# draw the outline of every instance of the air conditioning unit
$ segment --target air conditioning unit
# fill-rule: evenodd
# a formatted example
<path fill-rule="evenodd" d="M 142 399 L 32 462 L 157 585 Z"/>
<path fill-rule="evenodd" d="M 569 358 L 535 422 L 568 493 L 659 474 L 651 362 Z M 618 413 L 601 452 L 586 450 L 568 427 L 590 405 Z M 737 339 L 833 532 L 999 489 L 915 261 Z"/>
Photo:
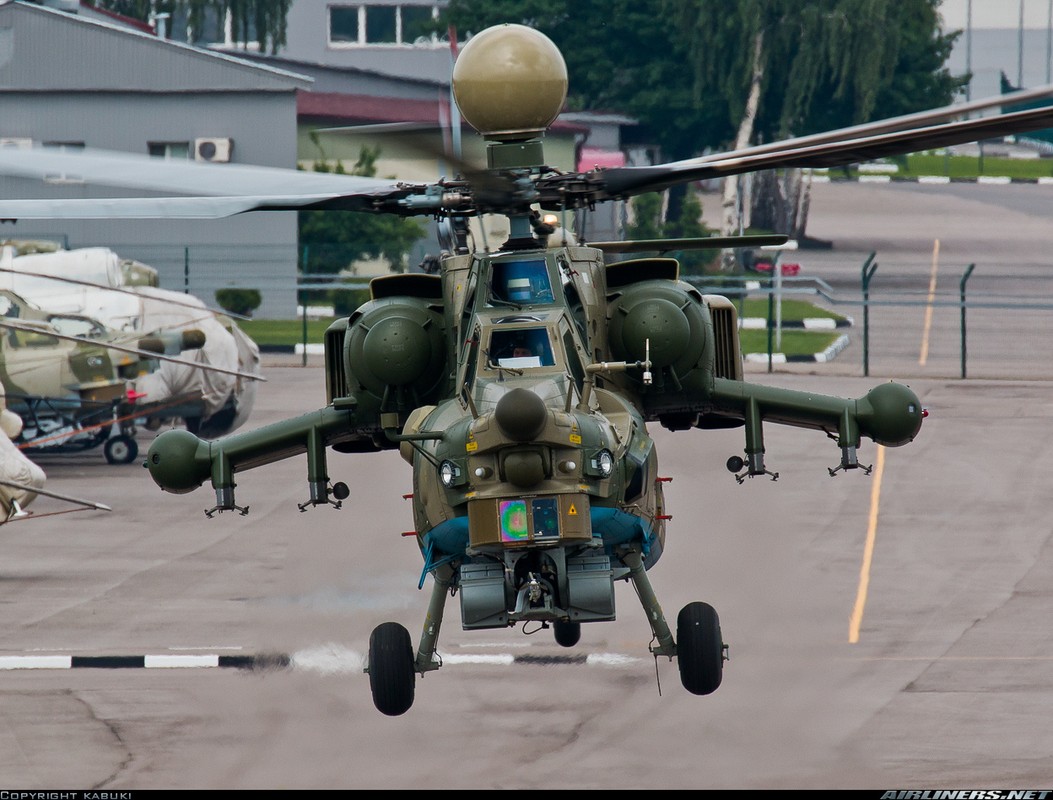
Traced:
<path fill-rule="evenodd" d="M 207 162 L 229 162 L 231 157 L 233 143 L 231 138 L 206 137 L 208 138 L 196 138 L 194 156 L 196 161 Z"/>

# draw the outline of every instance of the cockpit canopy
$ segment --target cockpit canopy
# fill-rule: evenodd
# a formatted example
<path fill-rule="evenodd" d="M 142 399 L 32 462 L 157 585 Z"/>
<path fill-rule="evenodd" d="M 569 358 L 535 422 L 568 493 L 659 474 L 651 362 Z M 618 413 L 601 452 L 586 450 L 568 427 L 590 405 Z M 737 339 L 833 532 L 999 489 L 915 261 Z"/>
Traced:
<path fill-rule="evenodd" d="M 499 366 L 519 369 L 528 368 L 554 366 L 555 360 L 548 332 L 545 327 L 531 327 L 533 328 L 495 329 L 492 334 L 490 344 L 491 359 Z"/>
<path fill-rule="evenodd" d="M 493 261 L 492 266 L 492 275 L 491 292 L 493 298 L 499 301 L 520 305 L 543 304 L 554 302 L 554 297 L 544 257 L 539 258 Z"/>

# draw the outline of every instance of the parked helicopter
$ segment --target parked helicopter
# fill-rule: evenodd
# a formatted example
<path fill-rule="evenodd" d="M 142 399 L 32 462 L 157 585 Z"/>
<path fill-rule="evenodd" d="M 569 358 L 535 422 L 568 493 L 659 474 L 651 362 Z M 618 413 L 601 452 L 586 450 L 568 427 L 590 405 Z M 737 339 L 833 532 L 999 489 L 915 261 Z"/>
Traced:
<path fill-rule="evenodd" d="M 827 167 L 1051 126 L 1053 108 L 949 122 L 971 107 L 953 107 L 836 132 L 666 164 L 564 172 L 545 166 L 541 139 L 562 108 L 567 88 L 566 66 L 553 42 L 527 26 L 503 25 L 481 31 L 459 51 L 452 82 L 462 117 L 488 141 L 486 170 L 428 185 L 233 165 L 213 173 L 206 165 L 137 162 L 116 154 L 82 153 L 75 170 L 91 182 L 177 192 L 196 196 L 0 201 L 0 217 L 220 217 L 254 210 L 337 209 L 435 217 L 463 233 L 466 220 L 485 213 L 507 215 L 510 234 L 499 248 L 471 251 L 464 236 L 452 235 L 437 274 L 403 274 L 375 278 L 368 303 L 327 329 L 324 342 L 327 406 L 300 417 L 206 442 L 183 430 L 165 431 L 151 445 L 144 464 L 163 491 L 186 494 L 210 480 L 217 502 L 206 513 L 249 510 L 235 502 L 235 474 L 305 452 L 310 505 L 340 506 L 351 490 L 328 476 L 325 450 L 361 453 L 397 448 L 412 466 L 414 530 L 433 589 L 415 654 L 409 632 L 396 622 L 381 623 L 370 636 L 367 670 L 374 704 L 383 715 L 403 715 L 414 702 L 415 679 L 442 666 L 437 647 L 447 596 L 458 595 L 464 629 L 505 628 L 528 622 L 551 627 L 560 646 L 577 644 L 581 624 L 615 619 L 614 585 L 631 581 L 653 632 L 652 655 L 677 660 L 682 683 L 691 694 L 708 695 L 721 685 L 726 648 L 717 612 L 705 602 L 688 603 L 670 625 L 647 576 L 664 552 L 667 516 L 651 423 L 677 430 L 743 427 L 745 454 L 727 460 L 737 479 L 766 476 L 763 424 L 777 423 L 820 431 L 837 443 L 841 462 L 831 473 L 862 469 L 857 452 L 865 438 L 887 447 L 906 445 L 919 434 L 925 413 L 916 395 L 902 383 L 883 383 L 856 400 L 775 388 L 744 381 L 735 304 L 680 280 L 676 260 L 644 257 L 607 264 L 603 253 L 656 249 L 624 243 L 585 243 L 541 217 L 541 211 L 559 214 L 696 180 L 780 167 Z M 29 151 L 0 152 L 0 172 L 37 178 L 56 168 L 52 154 Z M 678 243 L 721 249 L 751 243 L 747 237 Z"/>
<path fill-rule="evenodd" d="M 0 290 L 0 381 L 6 394 L 8 409 L 21 419 L 20 432 L 15 440 L 20 449 L 30 453 L 79 452 L 101 446 L 109 464 L 131 463 L 139 454 L 135 436 L 137 422 L 163 412 L 177 403 L 142 405 L 146 393 L 135 388 L 157 371 L 157 364 L 171 362 L 189 369 L 221 372 L 246 380 L 252 375 L 175 357 L 179 354 L 201 348 L 207 340 L 200 329 L 160 329 L 131 333 L 115 331 L 90 318 L 74 314 L 48 313 L 11 292 Z M 199 395 L 182 400 L 200 405 Z"/>
<path fill-rule="evenodd" d="M 166 360 L 136 376 L 135 394 L 142 395 L 140 419 L 152 429 L 181 418 L 192 431 L 211 438 L 235 430 L 248 419 L 254 404 L 256 381 L 241 376 L 259 374 L 259 348 L 227 312 L 210 309 L 196 296 L 159 288 L 157 271 L 141 262 L 119 257 L 113 250 L 103 247 L 64 249 L 54 242 L 9 240 L 0 244 L 0 288 L 7 288 L 54 315 L 60 314 L 90 317 L 111 330 L 144 335 L 160 329 L 171 333 L 194 331 L 203 336 L 203 344 L 186 352 L 182 361 Z"/>

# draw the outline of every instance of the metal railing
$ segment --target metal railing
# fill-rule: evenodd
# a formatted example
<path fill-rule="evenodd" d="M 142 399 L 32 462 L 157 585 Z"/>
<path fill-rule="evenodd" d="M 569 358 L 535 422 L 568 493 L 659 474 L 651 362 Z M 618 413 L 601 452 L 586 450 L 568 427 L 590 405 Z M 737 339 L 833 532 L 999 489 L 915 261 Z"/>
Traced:
<path fill-rule="evenodd" d="M 988 267 L 975 263 L 940 267 L 944 278 L 938 287 L 931 278 L 928 264 L 897 262 L 894 274 L 882 275 L 875 252 L 864 260 L 853 286 L 843 280 L 836 285 L 815 276 L 782 276 L 779 287 L 771 277 L 754 275 L 712 283 L 706 278 L 686 278 L 701 289 L 738 298 L 768 299 L 768 330 L 776 329 L 775 309 L 781 298 L 804 299 L 853 321 L 846 331 L 851 343 L 821 369 L 870 376 L 874 370 L 886 374 L 969 378 L 1053 380 L 1053 269 L 1038 265 Z M 773 336 L 769 335 L 769 366 L 771 362 Z"/>

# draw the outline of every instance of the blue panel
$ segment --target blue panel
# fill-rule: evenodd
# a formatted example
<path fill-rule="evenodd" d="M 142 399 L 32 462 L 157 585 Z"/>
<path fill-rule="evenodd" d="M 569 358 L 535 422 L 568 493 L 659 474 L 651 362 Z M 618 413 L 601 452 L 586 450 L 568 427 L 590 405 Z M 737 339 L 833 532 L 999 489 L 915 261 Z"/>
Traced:
<path fill-rule="evenodd" d="M 593 506 L 591 510 L 591 523 L 594 536 L 599 536 L 603 539 L 606 553 L 611 556 L 614 546 L 638 542 L 642 547 L 645 568 L 650 568 L 660 557 L 662 550 L 661 543 L 655 531 L 651 530 L 640 517 L 625 512 L 618 509 Z"/>
<path fill-rule="evenodd" d="M 467 515 L 441 523 L 423 536 L 426 545 L 433 545 L 441 555 L 458 555 L 463 554 L 469 543 L 469 524 Z"/>

